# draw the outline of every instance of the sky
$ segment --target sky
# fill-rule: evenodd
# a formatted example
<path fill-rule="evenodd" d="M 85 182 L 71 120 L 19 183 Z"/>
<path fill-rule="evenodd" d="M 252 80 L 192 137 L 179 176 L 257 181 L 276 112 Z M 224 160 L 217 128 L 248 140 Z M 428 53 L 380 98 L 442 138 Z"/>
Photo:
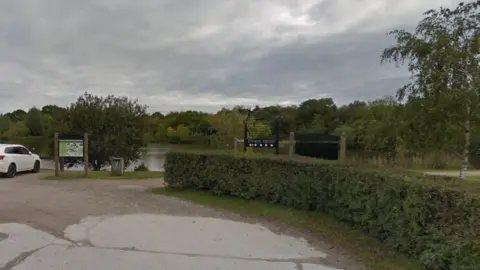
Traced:
<path fill-rule="evenodd" d="M 340 105 L 356 100 L 369 100 L 393 94 L 408 81 L 409 74 L 402 68 L 380 63 L 380 55 L 383 49 L 395 43 L 386 33 L 397 28 L 412 29 L 421 18 L 424 11 L 441 6 L 453 6 L 461 1 L 449 0 L 180 0 L 0 0 L 0 113 L 20 108 L 41 107 L 48 104 L 67 106 L 85 92 L 103 96 L 111 94 L 134 98 L 149 106 L 149 111 L 201 110 L 211 112 L 236 105 L 258 106 L 298 104 L 307 99 L 329 97 Z"/>

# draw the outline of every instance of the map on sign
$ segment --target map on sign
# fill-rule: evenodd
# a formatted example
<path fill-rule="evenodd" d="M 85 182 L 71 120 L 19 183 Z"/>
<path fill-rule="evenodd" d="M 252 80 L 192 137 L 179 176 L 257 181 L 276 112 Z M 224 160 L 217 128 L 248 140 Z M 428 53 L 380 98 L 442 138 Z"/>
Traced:
<path fill-rule="evenodd" d="M 74 140 L 60 139 L 59 142 L 59 156 L 62 157 L 83 157 L 84 151 L 84 144 L 83 140 Z"/>

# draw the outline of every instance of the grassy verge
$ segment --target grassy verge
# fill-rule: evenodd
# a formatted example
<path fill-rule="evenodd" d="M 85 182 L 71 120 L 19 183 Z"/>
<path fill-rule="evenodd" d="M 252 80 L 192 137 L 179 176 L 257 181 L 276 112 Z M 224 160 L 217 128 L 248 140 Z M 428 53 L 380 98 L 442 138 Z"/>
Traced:
<path fill-rule="evenodd" d="M 378 270 L 419 270 L 424 268 L 414 261 L 401 254 L 389 250 L 380 243 L 371 237 L 344 224 L 325 214 L 314 212 L 301 211 L 287 208 L 258 201 L 249 201 L 231 197 L 219 197 L 205 192 L 185 190 L 179 190 L 167 188 L 157 188 L 152 191 L 157 194 L 175 197 L 215 208 L 229 211 L 249 216 L 265 218 L 278 221 L 290 226 L 309 231 L 310 233 L 326 242 L 347 252 L 369 269 Z"/>
<path fill-rule="evenodd" d="M 472 176 L 468 176 L 467 174 L 467 180 L 471 181 L 480 182 L 480 176 L 478 175 Z"/>
<path fill-rule="evenodd" d="M 139 180 L 146 179 L 159 178 L 163 177 L 163 172 L 153 172 L 149 171 L 141 172 L 127 172 L 122 176 L 112 176 L 110 172 L 96 171 L 91 171 L 88 175 L 87 179 L 94 179 L 117 180 Z M 67 180 L 82 179 L 86 179 L 83 172 L 61 172 L 58 176 L 52 175 L 48 175 L 42 178 L 48 180 Z"/>

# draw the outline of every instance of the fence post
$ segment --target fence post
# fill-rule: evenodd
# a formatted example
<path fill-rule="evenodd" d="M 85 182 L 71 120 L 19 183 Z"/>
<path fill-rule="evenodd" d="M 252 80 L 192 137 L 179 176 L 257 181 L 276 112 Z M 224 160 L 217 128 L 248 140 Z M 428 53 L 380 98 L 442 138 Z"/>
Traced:
<path fill-rule="evenodd" d="M 238 150 L 237 142 L 237 138 L 235 136 L 234 141 L 234 153 L 236 154 Z"/>
<path fill-rule="evenodd" d="M 88 178 L 89 161 L 88 156 L 88 133 L 85 133 L 84 136 L 84 173 L 86 178 Z"/>
<path fill-rule="evenodd" d="M 64 172 L 65 170 L 65 159 L 63 157 L 59 157 L 59 160 L 60 172 Z"/>
<path fill-rule="evenodd" d="M 344 161 L 346 157 L 346 137 L 345 133 L 342 133 L 340 140 L 340 147 L 339 160 Z"/>
<path fill-rule="evenodd" d="M 295 136 L 294 132 L 290 132 L 289 143 L 289 156 L 293 156 L 294 155 L 295 143 Z"/>
<path fill-rule="evenodd" d="M 248 121 L 244 120 L 244 144 L 243 148 L 244 152 L 247 152 L 248 136 L 248 129 L 247 122 Z"/>
<path fill-rule="evenodd" d="M 276 155 L 279 155 L 280 153 L 280 129 L 279 131 L 280 123 L 280 119 L 278 115 L 275 121 L 275 143 L 276 141 L 275 147 L 275 151 Z"/>
<path fill-rule="evenodd" d="M 54 135 L 54 151 L 55 169 L 55 176 L 59 176 L 59 141 L 59 135 L 60 134 L 56 133 Z"/>

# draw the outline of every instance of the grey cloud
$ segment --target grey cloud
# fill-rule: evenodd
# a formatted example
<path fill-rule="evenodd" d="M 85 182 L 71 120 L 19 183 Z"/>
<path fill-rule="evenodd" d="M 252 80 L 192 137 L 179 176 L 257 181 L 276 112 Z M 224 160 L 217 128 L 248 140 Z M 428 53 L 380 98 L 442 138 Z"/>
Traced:
<path fill-rule="evenodd" d="M 311 97 L 331 96 L 338 102 L 343 103 L 356 99 L 368 99 L 393 93 L 408 78 L 403 70 L 380 65 L 380 51 L 392 42 L 384 33 L 388 29 L 398 26 L 409 26 L 427 6 L 456 2 L 452 0 L 426 1 L 404 0 L 402 7 L 394 0 L 353 0 L 342 2 L 330 0 L 295 0 L 229 1 L 211 0 L 201 1 L 145 0 L 134 1 L 122 0 L 45 0 L 41 1 L 3 0 L 0 4 L 0 112 L 49 104 L 67 105 L 83 92 L 88 91 L 102 95 L 111 94 L 128 95 L 148 104 L 152 110 L 171 110 L 200 109 L 210 111 L 240 103 L 265 105 L 287 101 L 298 102 Z"/>

